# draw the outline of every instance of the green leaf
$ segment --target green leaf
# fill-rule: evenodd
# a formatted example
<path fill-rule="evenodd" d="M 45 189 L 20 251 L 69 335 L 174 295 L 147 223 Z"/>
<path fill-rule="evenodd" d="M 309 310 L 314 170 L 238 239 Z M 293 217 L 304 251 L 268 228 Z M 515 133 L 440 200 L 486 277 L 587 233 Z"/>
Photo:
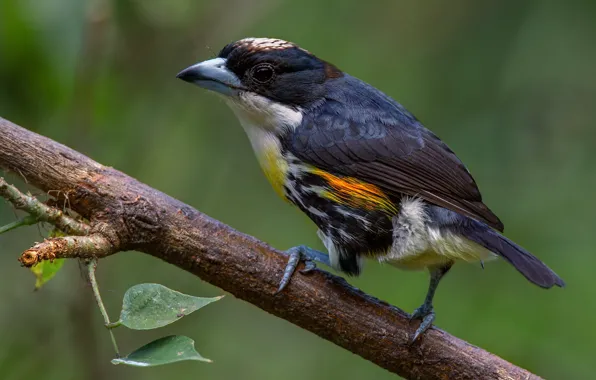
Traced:
<path fill-rule="evenodd" d="M 111 360 L 114 365 L 123 364 L 131 366 L 142 367 L 156 366 L 181 361 L 192 360 L 210 362 L 212 361 L 201 356 L 194 348 L 194 340 L 184 336 L 167 336 L 154 341 L 142 347 L 125 357 Z"/>
<path fill-rule="evenodd" d="M 116 324 L 121 324 L 131 329 L 139 330 L 154 329 L 170 324 L 191 313 L 205 306 L 222 298 L 223 296 L 211 298 L 205 298 L 190 296 L 170 289 L 160 284 L 139 284 L 128 289 L 124 296 L 122 309 L 120 319 Z"/>
<path fill-rule="evenodd" d="M 49 261 L 45 260 L 41 262 L 30 268 L 32 272 L 36 277 L 35 290 L 39 290 L 42 286 L 53 278 L 62 267 L 64 265 L 65 259 L 54 259 L 56 260 Z M 49 233 L 49 237 L 57 237 L 64 236 L 66 235 L 59 230 L 55 229 Z"/>
<path fill-rule="evenodd" d="M 56 259 L 52 261 L 43 261 L 32 267 L 31 266 L 31 270 L 36 277 L 35 290 L 39 289 L 46 283 L 53 278 L 62 267 L 66 259 Z"/>

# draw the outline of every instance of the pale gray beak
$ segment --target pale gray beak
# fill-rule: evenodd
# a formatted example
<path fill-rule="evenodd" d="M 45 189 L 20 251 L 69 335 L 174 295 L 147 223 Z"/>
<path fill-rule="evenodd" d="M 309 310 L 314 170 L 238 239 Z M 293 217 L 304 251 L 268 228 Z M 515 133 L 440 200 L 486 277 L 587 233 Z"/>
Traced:
<path fill-rule="evenodd" d="M 222 58 L 214 58 L 194 65 L 187 68 L 178 73 L 176 77 L 187 82 L 193 83 L 203 88 L 220 93 L 227 96 L 231 96 L 235 95 L 240 91 L 245 89 L 237 76 L 226 67 L 226 59 Z"/>

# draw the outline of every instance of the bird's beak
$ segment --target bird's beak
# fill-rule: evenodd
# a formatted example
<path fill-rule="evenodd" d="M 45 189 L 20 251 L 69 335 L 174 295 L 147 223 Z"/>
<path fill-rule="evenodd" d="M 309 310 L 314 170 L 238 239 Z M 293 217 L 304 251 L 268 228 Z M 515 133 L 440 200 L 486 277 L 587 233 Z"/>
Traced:
<path fill-rule="evenodd" d="M 194 65 L 187 68 L 178 73 L 176 77 L 190 83 L 194 83 L 200 87 L 228 96 L 236 95 L 240 91 L 244 89 L 244 87 L 236 75 L 226 67 L 226 59 L 222 58 L 214 58 Z"/>

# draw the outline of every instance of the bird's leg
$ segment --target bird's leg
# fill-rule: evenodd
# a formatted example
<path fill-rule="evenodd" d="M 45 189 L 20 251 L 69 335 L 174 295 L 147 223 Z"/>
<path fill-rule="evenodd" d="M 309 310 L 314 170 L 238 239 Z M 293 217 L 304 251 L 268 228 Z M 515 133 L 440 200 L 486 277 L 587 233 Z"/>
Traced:
<path fill-rule="evenodd" d="M 450 263 L 440 266 L 434 267 L 430 269 L 430 283 L 424 303 L 413 312 L 409 320 L 417 319 L 421 319 L 421 322 L 419 326 L 411 340 L 412 343 L 417 340 L 424 332 L 430 328 L 435 318 L 435 312 L 432 303 L 435 292 L 441 279 L 449 270 L 454 263 Z"/>
<path fill-rule="evenodd" d="M 330 266 L 329 256 L 322 252 L 316 250 L 304 245 L 293 247 L 285 252 L 289 255 L 289 259 L 285 269 L 277 293 L 281 292 L 288 284 L 300 261 L 305 261 L 305 268 L 299 272 L 304 273 L 308 272 L 316 268 L 315 260 L 328 266 Z"/>

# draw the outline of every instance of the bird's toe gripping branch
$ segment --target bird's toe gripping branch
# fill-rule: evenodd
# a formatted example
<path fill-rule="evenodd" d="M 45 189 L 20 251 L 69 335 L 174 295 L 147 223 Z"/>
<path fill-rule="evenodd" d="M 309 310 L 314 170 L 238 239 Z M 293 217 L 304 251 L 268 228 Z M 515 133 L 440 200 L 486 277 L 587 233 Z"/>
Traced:
<path fill-rule="evenodd" d="M 431 327 L 435 319 L 435 313 L 432 304 L 425 303 L 415 310 L 410 317 L 410 321 L 416 319 L 422 320 L 421 321 L 419 326 L 410 340 L 411 343 L 415 342 L 415 341 Z"/>
<path fill-rule="evenodd" d="M 281 292 L 289 283 L 291 278 L 301 260 L 305 263 L 305 268 L 299 272 L 306 273 L 316 268 L 315 262 L 319 262 L 324 264 L 330 266 L 329 256 L 322 252 L 316 250 L 304 245 L 293 247 L 286 251 L 289 256 L 288 262 L 284 271 L 284 273 L 278 289 L 277 293 Z"/>
<path fill-rule="evenodd" d="M 412 337 L 409 343 L 413 343 L 432 326 L 435 319 L 435 314 L 433 306 L 433 301 L 434 295 L 439 283 L 444 275 L 449 271 L 454 262 L 450 262 L 443 265 L 431 268 L 430 269 L 430 279 L 428 291 L 423 304 L 413 312 L 410 318 L 410 321 L 414 319 L 420 319 L 421 323 Z"/>
<path fill-rule="evenodd" d="M 30 215 L 25 217 L 26 223 L 12 223 L 16 226 L 44 222 L 49 223 L 65 234 L 73 236 L 54 237 L 47 239 L 22 253 L 19 260 L 24 267 L 31 267 L 44 260 L 53 260 L 59 258 L 99 258 L 117 252 L 117 247 L 101 233 L 93 233 L 90 225 L 67 215 L 61 210 L 43 203 L 39 199 L 21 192 L 14 186 L 9 184 L 0 176 L 0 197 L 4 198 L 16 208 L 26 212 Z"/>

